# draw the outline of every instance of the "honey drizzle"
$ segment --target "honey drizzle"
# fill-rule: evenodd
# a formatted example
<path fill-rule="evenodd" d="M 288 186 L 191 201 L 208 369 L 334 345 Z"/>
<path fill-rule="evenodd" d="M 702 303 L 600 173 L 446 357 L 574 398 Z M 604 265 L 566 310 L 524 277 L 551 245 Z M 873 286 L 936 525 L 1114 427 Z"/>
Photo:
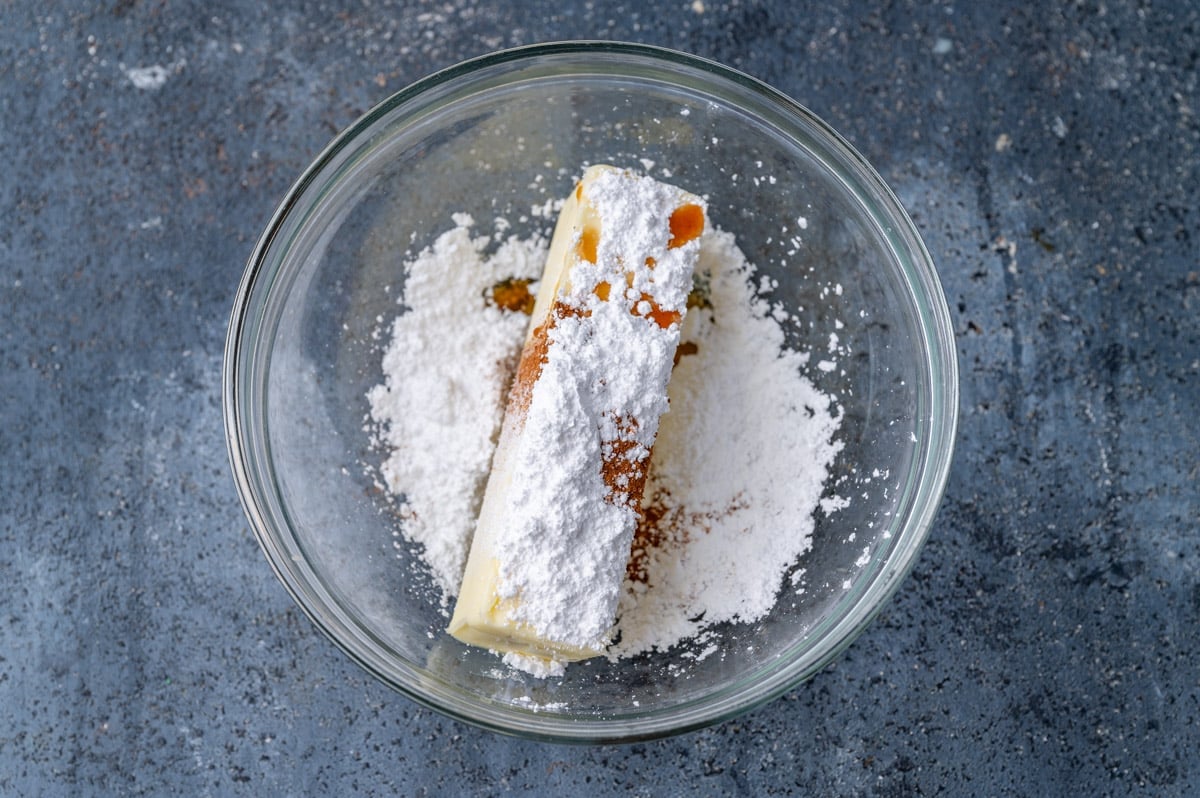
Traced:
<path fill-rule="evenodd" d="M 660 327 L 666 329 L 681 320 L 682 316 L 679 311 L 664 310 L 654 299 L 651 295 L 643 292 L 638 300 L 631 309 L 631 313 L 636 316 L 643 316 L 650 319 Z M 648 303 L 650 307 L 649 312 L 643 313 L 639 309 L 642 302 Z"/>
<path fill-rule="evenodd" d="M 698 346 L 695 342 L 689 341 L 682 341 L 677 347 L 674 356 L 673 365 L 677 366 L 682 357 L 697 354 L 698 352 Z"/>
<path fill-rule="evenodd" d="M 703 232 L 705 223 L 703 210 L 700 206 L 689 203 L 679 207 L 670 215 L 669 224 L 671 238 L 668 243 L 668 249 L 677 248 L 696 238 Z"/>
<path fill-rule="evenodd" d="M 532 280 L 521 278 L 509 278 L 494 285 L 491 289 L 489 297 L 494 305 L 502 310 L 510 312 L 520 312 L 531 316 L 535 303 L 535 295 L 528 289 Z"/>
<path fill-rule="evenodd" d="M 577 252 L 580 258 L 594 264 L 597 260 L 597 254 L 600 232 L 597 226 L 591 225 L 585 225 L 581 232 L 579 242 L 577 246 Z"/>

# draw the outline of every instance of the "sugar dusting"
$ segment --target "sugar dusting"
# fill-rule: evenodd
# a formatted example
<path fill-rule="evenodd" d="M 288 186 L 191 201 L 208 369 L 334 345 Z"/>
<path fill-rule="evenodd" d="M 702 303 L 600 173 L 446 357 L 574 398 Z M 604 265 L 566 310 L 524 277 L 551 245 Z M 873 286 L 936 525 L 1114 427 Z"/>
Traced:
<path fill-rule="evenodd" d="M 729 233 L 717 231 L 704 237 L 696 276 L 707 288 L 706 302 L 686 317 L 679 360 L 669 384 L 671 410 L 662 420 L 645 495 L 647 527 L 641 538 L 651 544 L 635 548 L 631 576 L 624 584 L 620 609 L 620 642 L 609 651 L 613 657 L 666 648 L 712 624 L 727 621 L 753 622 L 770 612 L 786 572 L 810 547 L 814 518 L 831 463 L 842 445 L 833 438 L 841 419 L 832 402 L 802 375 L 808 356 L 785 348 L 784 333 L 768 302 L 752 290 L 755 273 Z"/>
<path fill-rule="evenodd" d="M 422 555 L 447 601 L 457 592 L 503 412 L 503 395 L 528 323 L 526 314 L 506 311 L 488 299 L 495 285 L 514 278 L 532 280 L 541 275 L 545 257 L 545 240 L 508 238 L 491 256 L 484 256 L 488 238 L 471 236 L 472 218 L 459 214 L 452 228 L 406 265 L 402 302 L 406 309 L 391 324 L 390 341 L 383 355 L 384 382 L 371 390 L 367 396 L 378 442 L 388 455 L 380 470 L 389 492 L 398 498 L 405 537 L 424 548 Z"/>
<path fill-rule="evenodd" d="M 680 332 L 679 321 L 660 325 L 648 306 L 677 319 L 685 312 L 699 240 L 672 247 L 669 220 L 674 209 L 690 197 L 671 186 L 631 173 L 607 169 L 579 187 L 600 221 L 596 250 L 572 258 L 569 276 L 526 348 L 543 352 L 536 374 L 521 373 L 514 389 L 493 469 L 504 478 L 503 508 L 493 515 L 486 499 L 479 529 L 489 526 L 494 541 L 489 554 L 499 560 L 499 596 L 515 599 L 511 619 L 529 625 L 542 639 L 600 651 L 608 642 L 634 530 L 645 468 L 662 414 L 667 408 L 666 389 Z M 585 225 L 570 244 L 584 253 L 589 228 Z"/>
<path fill-rule="evenodd" d="M 685 319 L 677 362 L 668 386 L 670 410 L 663 416 L 653 451 L 633 559 L 619 593 L 617 641 L 608 651 L 615 659 L 695 640 L 706 657 L 715 653 L 704 629 L 721 621 L 753 622 L 771 611 L 788 571 L 810 547 L 813 523 L 829 468 L 841 445 L 834 439 L 841 419 L 834 403 L 805 377 L 809 355 L 786 349 L 780 312 L 761 295 L 772 288 L 747 261 L 730 234 L 713 230 L 702 237 L 694 306 Z M 383 469 L 389 490 L 403 498 L 405 536 L 424 546 L 424 559 L 447 600 L 456 595 L 502 413 L 502 396 L 524 336 L 528 318 L 461 298 L 476 296 L 499 279 L 540 276 L 547 242 L 508 239 L 493 257 L 482 254 L 488 236 L 472 238 L 469 219 L 455 218 L 456 226 L 407 265 L 402 312 L 392 327 L 384 368 L 388 380 L 371 393 L 372 416 L 380 427 L 380 443 L 389 455 Z M 507 657 L 505 663 L 543 678 L 561 675 L 543 665 Z M 444 324 L 448 313 L 458 314 L 456 332 L 449 336 Z M 471 401 L 429 402 L 449 392 Z"/>
<path fill-rule="evenodd" d="M 565 671 L 565 664 L 561 661 L 534 656 L 528 656 L 512 652 L 506 652 L 501 655 L 503 663 L 514 669 L 519 670 L 541 679 L 564 676 Z"/>

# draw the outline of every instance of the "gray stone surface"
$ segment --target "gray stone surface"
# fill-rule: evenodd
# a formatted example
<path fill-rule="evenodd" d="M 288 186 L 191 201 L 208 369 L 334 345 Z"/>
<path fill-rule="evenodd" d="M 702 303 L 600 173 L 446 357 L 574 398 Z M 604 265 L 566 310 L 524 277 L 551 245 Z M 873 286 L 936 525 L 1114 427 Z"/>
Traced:
<path fill-rule="evenodd" d="M 695 2 L 436 3 L 153 3 L 122 0 L 81 8 L 5 3 L 0 28 L 0 644 L 0 794 L 489 794 L 919 795 L 1193 795 L 1200 791 L 1200 479 L 1200 238 L 1199 9 L 1191 2 L 893 4 L 872 12 L 855 3 Z M 832 667 L 782 699 L 732 722 L 673 739 L 626 747 L 556 747 L 502 738 L 441 718 L 371 681 L 313 629 L 276 582 L 243 520 L 227 469 L 219 404 L 219 370 L 226 320 L 245 258 L 285 189 L 331 135 L 384 96 L 434 69 L 502 46 L 584 36 L 661 43 L 724 61 L 780 87 L 822 116 L 863 150 L 908 206 L 940 266 L 958 332 L 963 394 L 960 448 L 943 510 L 916 570 L 881 617 Z"/>

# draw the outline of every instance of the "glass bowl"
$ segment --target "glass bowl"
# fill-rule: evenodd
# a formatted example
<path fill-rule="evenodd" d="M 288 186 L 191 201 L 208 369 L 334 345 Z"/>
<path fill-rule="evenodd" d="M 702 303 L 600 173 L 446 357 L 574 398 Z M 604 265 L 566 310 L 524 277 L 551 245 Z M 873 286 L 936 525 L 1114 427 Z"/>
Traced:
<path fill-rule="evenodd" d="M 582 42 L 542 45 L 492 54 L 437 73 L 387 99 L 334 140 L 292 188 L 258 243 L 239 288 L 228 335 L 223 376 L 224 413 L 232 468 L 245 512 L 275 573 L 314 623 L 354 660 L 389 686 L 431 708 L 489 729 L 547 740 L 605 742 L 644 739 L 689 730 L 731 717 L 791 689 L 823 667 L 863 629 L 909 571 L 931 524 L 947 478 L 957 418 L 957 367 L 949 315 L 931 260 L 908 216 L 874 170 L 836 133 L 804 108 L 754 79 L 707 60 L 643 45 Z M 540 680 L 502 666 L 491 654 L 464 646 L 443 632 L 447 619 L 417 552 L 393 543 L 400 522 L 371 471 L 384 456 L 372 447 L 366 393 L 382 379 L 379 331 L 402 310 L 383 286 L 402 286 L 404 260 L 449 227 L 452 213 L 508 217 L 516 235 L 545 232 L 552 220 L 529 214 L 530 206 L 567 195 L 586 162 L 644 167 L 643 159 L 671 169 L 673 183 L 710 198 L 710 221 L 733 234 L 751 261 L 779 284 L 771 296 L 810 321 L 789 331 L 789 347 L 822 352 L 833 329 L 851 353 L 840 368 L 806 375 L 844 412 L 828 491 L 854 499 L 835 513 L 816 512 L 812 549 L 802 557 L 803 593 L 789 592 L 760 622 L 718 626 L 710 634 L 723 656 L 699 657 L 687 646 L 612 662 L 601 658 L 571 665 L 562 679 Z M 781 218 L 808 220 L 801 248 L 779 236 Z"/>

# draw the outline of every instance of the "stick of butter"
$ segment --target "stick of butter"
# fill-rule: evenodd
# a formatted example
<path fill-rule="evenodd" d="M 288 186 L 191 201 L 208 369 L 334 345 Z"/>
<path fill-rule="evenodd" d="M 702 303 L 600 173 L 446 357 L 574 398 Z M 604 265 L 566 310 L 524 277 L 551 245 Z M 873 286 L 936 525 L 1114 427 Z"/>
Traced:
<path fill-rule="evenodd" d="M 608 644 L 637 519 L 650 454 L 661 414 L 667 410 L 666 391 L 705 221 L 705 201 L 678 188 L 610 166 L 592 166 L 586 172 L 560 213 L 501 431 L 455 610 L 447 630 L 460 641 L 502 652 L 562 663 L 601 654 Z"/>

